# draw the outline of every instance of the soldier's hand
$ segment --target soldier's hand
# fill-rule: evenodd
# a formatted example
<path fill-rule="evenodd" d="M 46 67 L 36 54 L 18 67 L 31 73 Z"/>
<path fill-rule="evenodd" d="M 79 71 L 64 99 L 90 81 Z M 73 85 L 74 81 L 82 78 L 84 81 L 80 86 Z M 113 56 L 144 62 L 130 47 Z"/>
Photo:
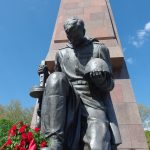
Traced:
<path fill-rule="evenodd" d="M 38 73 L 39 75 L 43 73 L 46 74 L 44 73 L 48 73 L 48 69 L 47 65 L 39 65 L 38 69 Z"/>
<path fill-rule="evenodd" d="M 95 78 L 106 79 L 106 73 L 101 71 L 92 71 L 91 73 L 90 71 L 90 76 L 91 78 Z"/>
<path fill-rule="evenodd" d="M 112 150 L 117 150 L 117 145 L 112 145 Z"/>
<path fill-rule="evenodd" d="M 106 73 L 101 71 L 94 71 L 90 72 L 90 77 L 93 82 L 94 80 L 94 83 L 98 82 L 101 83 L 105 82 L 106 78 Z"/>

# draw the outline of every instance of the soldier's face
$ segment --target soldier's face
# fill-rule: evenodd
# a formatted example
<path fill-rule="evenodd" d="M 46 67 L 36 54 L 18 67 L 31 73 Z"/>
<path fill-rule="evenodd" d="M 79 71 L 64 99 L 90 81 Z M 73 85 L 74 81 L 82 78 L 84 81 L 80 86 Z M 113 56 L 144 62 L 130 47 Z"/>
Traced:
<path fill-rule="evenodd" d="M 80 27 L 78 27 L 70 29 L 69 33 L 67 33 L 67 36 L 69 40 L 72 44 L 72 45 L 76 47 L 77 46 L 79 46 L 84 38 L 85 33 L 85 29 Z"/>

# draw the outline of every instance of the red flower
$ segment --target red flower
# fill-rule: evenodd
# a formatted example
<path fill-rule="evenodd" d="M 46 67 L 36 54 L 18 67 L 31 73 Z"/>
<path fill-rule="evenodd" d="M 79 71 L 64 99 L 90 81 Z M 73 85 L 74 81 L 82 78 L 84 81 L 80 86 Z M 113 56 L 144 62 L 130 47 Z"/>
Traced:
<path fill-rule="evenodd" d="M 30 142 L 28 150 L 37 150 L 37 147 L 35 142 L 33 138 Z"/>
<path fill-rule="evenodd" d="M 34 129 L 35 132 L 39 132 L 40 130 L 40 128 L 36 127 Z"/>
<path fill-rule="evenodd" d="M 7 142 L 3 145 L 4 150 L 8 145 L 8 148 L 13 148 L 15 150 L 37 150 L 37 147 L 41 146 L 40 147 L 42 148 L 47 146 L 47 144 L 45 140 L 44 140 L 40 143 L 38 142 L 36 146 L 35 140 L 37 140 L 41 141 L 43 138 L 44 137 L 40 137 L 40 128 L 36 127 L 35 129 L 34 127 L 34 132 L 31 128 L 30 130 L 30 126 L 26 124 L 23 124 L 23 122 L 18 122 L 17 124 L 13 125 L 10 129 L 8 133 L 8 137 L 7 140 L 8 138 Z M 35 133 L 35 138 L 34 136 Z M 11 137 L 14 136 L 16 137 Z"/>
<path fill-rule="evenodd" d="M 16 134 L 17 126 L 15 125 L 14 124 L 8 132 L 9 133 L 8 136 L 15 136 Z"/>
<path fill-rule="evenodd" d="M 24 140 L 21 140 L 20 145 L 20 147 L 25 147 L 26 143 Z"/>
<path fill-rule="evenodd" d="M 8 136 L 15 136 L 16 135 L 16 131 L 14 130 L 9 130 L 9 132 Z"/>
<path fill-rule="evenodd" d="M 32 132 L 28 132 L 27 134 L 28 140 L 29 143 L 33 138 L 33 136 Z"/>
<path fill-rule="evenodd" d="M 16 150 L 20 150 L 20 146 L 17 144 L 16 143 L 15 148 Z"/>
<path fill-rule="evenodd" d="M 42 143 L 40 145 L 41 148 L 48 146 L 47 145 L 46 141 L 42 141 Z"/>
<path fill-rule="evenodd" d="M 22 126 L 23 126 L 23 122 L 21 121 L 16 124 L 18 124 Z"/>
<path fill-rule="evenodd" d="M 27 134 L 25 133 L 24 132 L 21 136 L 22 141 L 23 140 L 27 140 L 28 138 Z"/>
<path fill-rule="evenodd" d="M 12 143 L 11 139 L 8 139 L 6 143 L 5 144 L 6 146 L 10 146 Z"/>
<path fill-rule="evenodd" d="M 13 125 L 10 130 L 12 130 L 16 131 L 17 127 L 16 125 Z"/>
<path fill-rule="evenodd" d="M 22 147 L 21 146 L 19 150 L 28 150 L 26 148 Z"/>
<path fill-rule="evenodd" d="M 19 130 L 18 132 L 20 133 L 24 133 L 26 128 L 28 127 L 25 125 L 23 125 Z"/>

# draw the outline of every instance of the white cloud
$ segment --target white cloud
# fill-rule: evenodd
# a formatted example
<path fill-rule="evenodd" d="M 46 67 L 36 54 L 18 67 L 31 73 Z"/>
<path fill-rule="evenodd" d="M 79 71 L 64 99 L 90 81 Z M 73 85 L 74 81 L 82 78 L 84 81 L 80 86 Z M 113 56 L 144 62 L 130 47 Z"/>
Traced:
<path fill-rule="evenodd" d="M 145 28 L 145 31 L 150 32 L 150 22 L 148 22 L 145 26 L 144 30 Z"/>
<path fill-rule="evenodd" d="M 129 43 L 136 47 L 137 48 L 141 47 L 144 43 L 145 39 L 140 39 L 143 37 L 140 38 L 137 36 L 133 37 L 130 37 L 129 39 Z"/>
<path fill-rule="evenodd" d="M 138 48 L 140 47 L 144 44 L 144 40 L 140 40 L 142 41 L 132 41 L 133 46 L 134 46 Z"/>
<path fill-rule="evenodd" d="M 132 41 L 132 44 L 137 47 L 139 47 L 139 45 L 137 41 Z"/>
<path fill-rule="evenodd" d="M 150 34 L 150 22 L 149 22 L 145 24 L 144 28 L 137 31 L 135 36 L 130 37 L 130 43 L 134 46 L 138 48 L 142 46 L 148 38 L 147 38 Z"/>
<path fill-rule="evenodd" d="M 129 58 L 127 58 L 126 61 L 128 64 L 132 65 L 134 62 L 133 58 L 131 57 Z"/>
<path fill-rule="evenodd" d="M 144 39 L 146 35 L 146 31 L 144 30 L 139 30 L 137 33 L 137 37 L 140 39 Z"/>

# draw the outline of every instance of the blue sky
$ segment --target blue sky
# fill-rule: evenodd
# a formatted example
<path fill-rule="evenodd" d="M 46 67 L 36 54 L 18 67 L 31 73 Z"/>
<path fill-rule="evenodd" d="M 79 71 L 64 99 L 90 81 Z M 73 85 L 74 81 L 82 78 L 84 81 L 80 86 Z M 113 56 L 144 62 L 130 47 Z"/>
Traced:
<path fill-rule="evenodd" d="M 135 96 L 138 103 L 142 103 L 150 107 L 150 90 L 149 86 L 150 82 L 150 29 L 150 11 L 149 7 L 150 5 L 150 1 L 134 0 L 127 0 L 123 1 L 117 0 L 110 0 L 112 6 L 113 12 L 117 26 L 123 49 L 124 49 L 124 53 L 128 68 Z"/>
<path fill-rule="evenodd" d="M 35 100 L 31 98 L 28 94 L 31 87 L 39 84 L 39 79 L 37 73 L 37 69 L 42 59 L 46 57 L 48 50 L 56 19 L 59 6 L 60 0 L 0 0 L 0 71 L 0 104 L 5 105 L 11 100 L 17 100 L 21 101 L 22 106 L 27 107 L 34 106 Z M 124 53 L 128 68 L 136 98 L 138 103 L 143 103 L 150 107 L 150 93 L 149 89 L 150 79 L 150 66 L 149 68 L 150 60 L 150 12 L 149 8 L 150 4 L 150 1 L 134 0 L 127 0 L 123 1 L 117 0 L 110 0 L 117 27 L 121 41 Z"/>

